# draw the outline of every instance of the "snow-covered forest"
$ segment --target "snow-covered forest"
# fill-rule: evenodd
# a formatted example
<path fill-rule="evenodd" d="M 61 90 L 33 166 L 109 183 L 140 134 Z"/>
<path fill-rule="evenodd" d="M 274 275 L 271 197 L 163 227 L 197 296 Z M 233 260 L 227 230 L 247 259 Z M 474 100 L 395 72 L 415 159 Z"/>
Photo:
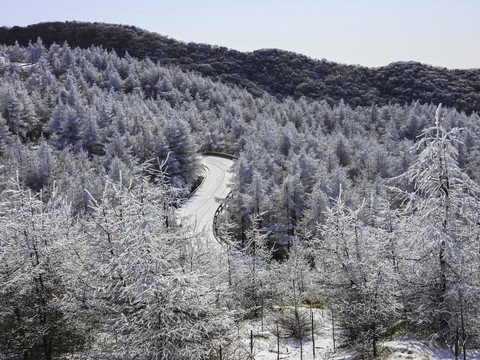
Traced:
<path fill-rule="evenodd" d="M 45 47 L 40 39 L 28 46 L 0 46 L 0 355 L 28 359 L 51 359 L 65 356 L 101 359 L 246 359 L 250 354 L 239 347 L 239 323 L 246 319 L 263 319 L 265 313 L 284 308 L 268 328 L 304 342 L 310 340 L 309 324 L 298 309 L 308 307 L 325 309 L 338 326 L 338 345 L 376 353 L 382 340 L 397 338 L 433 339 L 458 355 L 480 346 L 480 277 L 480 117 L 475 113 L 467 115 L 447 107 L 417 103 L 353 108 L 342 102 L 332 107 L 326 101 L 279 99 L 266 94 L 260 95 L 189 72 L 93 47 L 88 49 L 70 48 L 67 43 Z M 177 224 L 174 214 L 202 174 L 198 154 L 207 150 L 237 155 L 231 198 L 218 220 L 220 237 L 237 245 L 217 255 L 201 239 Z"/>

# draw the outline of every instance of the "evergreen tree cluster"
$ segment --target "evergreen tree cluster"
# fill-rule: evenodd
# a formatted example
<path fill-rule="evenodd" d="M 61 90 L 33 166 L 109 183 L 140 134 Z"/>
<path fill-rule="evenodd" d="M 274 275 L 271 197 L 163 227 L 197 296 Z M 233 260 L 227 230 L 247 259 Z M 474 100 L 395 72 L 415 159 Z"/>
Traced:
<path fill-rule="evenodd" d="M 238 344 L 238 321 L 278 311 L 277 325 L 292 337 L 302 340 L 308 337 L 301 309 L 307 305 L 327 307 L 342 332 L 341 342 L 371 347 L 375 355 L 378 342 L 393 336 L 434 337 L 457 354 L 479 345 L 480 314 L 477 308 L 480 284 L 476 272 L 479 265 L 480 119 L 478 115 L 419 101 L 352 107 L 348 102 L 274 97 L 265 92 L 257 94 L 179 68 L 106 51 L 102 47 L 72 48 L 67 43 L 46 45 L 39 39 L 25 47 L 18 44 L 0 46 L 0 345 L 0 356 L 53 359 L 72 352 L 88 358 L 123 358 L 206 359 L 223 351 L 225 358 L 248 358 Z M 231 198 L 218 219 L 220 236 L 236 246 L 217 254 L 201 239 L 176 224 L 175 211 L 200 173 L 198 151 L 215 151 L 237 155 Z"/>

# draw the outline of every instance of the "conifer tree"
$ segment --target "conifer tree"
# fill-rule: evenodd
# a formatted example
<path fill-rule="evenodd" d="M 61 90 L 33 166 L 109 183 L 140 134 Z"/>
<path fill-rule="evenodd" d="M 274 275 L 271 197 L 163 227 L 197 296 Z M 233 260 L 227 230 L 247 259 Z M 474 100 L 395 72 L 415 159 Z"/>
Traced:
<path fill-rule="evenodd" d="M 34 45 L 30 41 L 27 48 L 27 52 L 26 61 L 30 63 L 37 63 L 41 58 L 45 49 L 43 42 L 40 37 L 39 37 Z"/>
<path fill-rule="evenodd" d="M 385 335 L 386 331 L 399 317 L 400 302 L 397 296 L 398 290 L 398 274 L 394 265 L 391 260 L 388 238 L 382 229 L 366 225 L 360 218 L 360 210 L 351 210 L 346 205 L 341 191 L 339 197 L 332 201 L 332 206 L 327 209 L 326 222 L 321 227 L 320 237 L 318 241 L 319 255 L 317 259 L 324 289 L 328 293 L 335 312 L 339 318 L 339 322 L 351 344 L 364 344 L 370 346 L 375 357 L 377 354 L 377 343 Z"/>
<path fill-rule="evenodd" d="M 53 189 L 49 200 L 44 205 L 41 196 L 23 188 L 17 178 L 11 185 L 9 190 L 2 195 L 8 195 L 1 204 L 0 226 L 2 230 L 0 237 L 0 276 L 1 280 L 0 291 L 0 346 L 3 352 L 15 356 L 23 356 L 29 359 L 42 358 L 50 360 L 64 354 L 81 350 L 89 335 L 84 310 L 72 293 L 78 284 L 79 269 L 75 261 L 69 261 L 75 254 L 69 252 L 70 245 L 74 244 L 73 239 L 78 239 L 78 228 L 71 215 L 68 203 Z"/>
<path fill-rule="evenodd" d="M 222 337 L 230 319 L 227 311 L 218 297 L 225 289 L 219 284 L 212 283 L 211 279 L 216 277 L 206 266 L 185 266 L 182 235 L 174 232 L 163 222 L 164 203 L 169 196 L 164 193 L 168 187 L 164 178 L 159 178 L 156 185 L 149 182 L 150 178 L 145 177 L 140 181 L 125 185 L 122 181 L 106 183 L 101 197 L 97 200 L 92 197 L 90 205 L 91 215 L 85 223 L 85 230 L 90 237 L 83 245 L 83 253 L 92 300 L 92 307 L 102 329 L 112 334 L 116 340 L 112 345 L 117 355 L 123 358 L 147 357 L 152 358 L 203 359 L 213 351 L 215 341 L 222 342 Z M 202 256 L 197 254 L 192 257 Z"/>
<path fill-rule="evenodd" d="M 452 344 L 458 340 L 459 328 L 465 338 L 474 340 L 472 327 L 479 318 L 475 308 L 466 308 L 466 304 L 477 301 L 479 294 L 475 289 L 478 284 L 478 278 L 472 274 L 472 265 L 479 263 L 477 247 L 480 230 L 478 226 L 478 217 L 480 186 L 470 179 L 458 163 L 458 151 L 460 128 L 454 128 L 447 131 L 442 124 L 441 110 L 439 106 L 435 116 L 435 124 L 422 132 L 420 140 L 415 147 L 418 157 L 400 178 L 406 178 L 412 185 L 412 191 L 404 194 L 404 218 L 402 229 L 410 252 L 408 264 L 416 270 L 408 273 L 410 282 L 414 285 L 410 288 L 410 320 L 419 325 L 427 333 L 433 333 L 439 340 Z M 469 325 L 464 321 L 470 319 Z"/>

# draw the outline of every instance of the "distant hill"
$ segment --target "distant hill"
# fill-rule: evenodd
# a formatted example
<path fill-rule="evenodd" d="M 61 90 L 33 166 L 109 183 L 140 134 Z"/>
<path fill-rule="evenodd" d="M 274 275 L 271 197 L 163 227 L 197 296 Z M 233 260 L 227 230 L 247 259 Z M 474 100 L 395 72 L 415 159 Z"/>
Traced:
<path fill-rule="evenodd" d="M 454 70 L 426 65 L 414 62 L 400 62 L 377 68 L 338 64 L 324 60 L 316 60 L 296 53 L 273 49 L 266 49 L 245 53 L 213 45 L 180 42 L 161 35 L 130 26 L 96 23 L 72 22 L 52 22 L 33 25 L 26 27 L 0 28 L 0 42 L 11 46 L 15 41 L 24 46 L 40 37 L 47 47 L 54 42 L 61 44 L 66 41 L 73 47 L 87 48 L 93 45 L 116 51 L 121 57 L 127 52 L 133 57 L 143 58 L 147 57 L 162 64 L 179 66 L 184 70 L 194 71 L 224 82 L 238 85 L 247 89 L 254 94 L 260 94 L 265 91 L 281 99 L 290 96 L 294 98 L 305 97 L 318 100 L 324 99 L 332 104 L 337 103 L 342 99 L 352 106 L 369 106 L 373 104 L 384 105 L 390 103 L 410 103 L 417 100 L 423 103 L 443 104 L 467 113 L 480 112 L 480 69 Z"/>

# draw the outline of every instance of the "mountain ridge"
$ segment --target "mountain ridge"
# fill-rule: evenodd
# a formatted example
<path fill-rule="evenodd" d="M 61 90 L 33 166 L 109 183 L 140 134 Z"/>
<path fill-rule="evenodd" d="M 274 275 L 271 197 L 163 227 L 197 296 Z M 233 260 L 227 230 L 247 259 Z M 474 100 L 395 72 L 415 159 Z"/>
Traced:
<path fill-rule="evenodd" d="M 295 99 L 303 97 L 315 100 L 325 100 L 331 104 L 336 104 L 343 100 L 351 106 L 385 105 L 391 103 L 403 104 L 417 101 L 424 103 L 442 104 L 467 113 L 480 112 L 480 69 L 450 69 L 428 65 L 412 61 L 398 61 L 385 66 L 372 68 L 358 65 L 346 65 L 324 60 L 317 60 L 301 54 L 278 49 L 261 49 L 250 52 L 242 52 L 220 46 L 184 42 L 138 28 L 134 26 L 83 22 L 46 22 L 24 27 L 0 28 L 0 44 L 13 45 L 17 40 L 20 45 L 26 46 L 40 37 L 47 48 L 54 42 L 61 44 L 66 41 L 71 47 L 87 48 L 91 46 L 101 46 L 122 56 L 127 52 L 132 56 L 142 59 L 147 57 L 164 65 L 179 66 L 182 70 L 193 71 L 217 80 L 243 87 L 255 95 L 266 92 L 280 99 L 291 97 Z"/>

